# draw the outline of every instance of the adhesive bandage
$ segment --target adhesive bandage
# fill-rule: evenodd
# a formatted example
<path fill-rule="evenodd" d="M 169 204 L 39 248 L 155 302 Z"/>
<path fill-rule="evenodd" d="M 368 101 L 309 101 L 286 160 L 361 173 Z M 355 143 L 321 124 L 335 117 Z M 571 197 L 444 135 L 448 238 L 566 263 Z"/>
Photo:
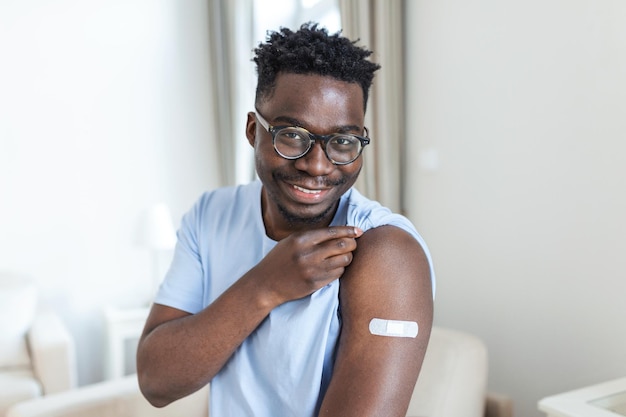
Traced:
<path fill-rule="evenodd" d="M 369 330 L 371 334 L 375 335 L 393 337 L 404 337 L 415 338 L 418 333 L 418 324 L 413 321 L 387 320 L 377 318 L 373 318 L 369 324 Z"/>

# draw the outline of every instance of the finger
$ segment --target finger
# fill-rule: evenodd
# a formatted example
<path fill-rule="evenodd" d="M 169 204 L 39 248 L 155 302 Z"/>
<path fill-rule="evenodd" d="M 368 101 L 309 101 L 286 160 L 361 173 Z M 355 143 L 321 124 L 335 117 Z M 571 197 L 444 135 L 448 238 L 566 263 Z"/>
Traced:
<path fill-rule="evenodd" d="M 325 265 L 327 270 L 331 270 L 342 269 L 350 265 L 351 261 L 352 263 L 353 256 L 351 252 L 350 252 L 330 257 L 325 260 Z M 341 275 L 343 272 L 341 270 Z"/>
<path fill-rule="evenodd" d="M 328 258 L 349 253 L 355 250 L 357 246 L 356 238 L 341 238 L 339 239 L 330 240 L 319 245 L 318 244 L 318 248 L 321 249 L 323 254 L 325 254 L 324 258 Z"/>
<path fill-rule="evenodd" d="M 363 231 L 357 227 L 351 226 L 332 226 L 330 227 L 316 230 L 311 232 L 312 233 L 311 237 L 314 243 L 319 244 L 331 240 L 335 239 L 348 238 L 356 238 L 360 237 L 363 233 Z"/>

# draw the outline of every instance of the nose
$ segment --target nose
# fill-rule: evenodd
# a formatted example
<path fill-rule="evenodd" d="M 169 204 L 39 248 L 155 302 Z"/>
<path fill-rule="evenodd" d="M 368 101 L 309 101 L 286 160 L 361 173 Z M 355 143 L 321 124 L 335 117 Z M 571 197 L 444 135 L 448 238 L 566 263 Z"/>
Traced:
<path fill-rule="evenodd" d="M 316 141 L 308 152 L 302 157 L 295 160 L 295 167 L 299 170 L 307 173 L 311 176 L 322 176 L 327 175 L 333 171 L 335 167 L 333 163 L 327 157 L 320 141 Z"/>

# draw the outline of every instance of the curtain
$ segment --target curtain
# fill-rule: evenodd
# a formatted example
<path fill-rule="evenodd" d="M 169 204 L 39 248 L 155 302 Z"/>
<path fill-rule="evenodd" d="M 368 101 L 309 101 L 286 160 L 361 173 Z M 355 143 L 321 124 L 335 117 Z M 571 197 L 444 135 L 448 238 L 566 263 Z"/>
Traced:
<path fill-rule="evenodd" d="M 245 126 L 247 110 L 252 109 L 250 85 L 241 81 L 253 79 L 254 68 L 250 60 L 250 52 L 253 47 L 252 24 L 252 0 L 209 0 L 209 18 L 210 72 L 206 75 L 210 78 L 213 115 L 213 128 L 210 133 L 213 137 L 206 139 L 214 142 L 219 153 L 218 160 L 219 183 L 221 186 L 247 182 L 253 178 L 252 152 L 245 136 Z"/>
<path fill-rule="evenodd" d="M 377 200 L 394 211 L 404 212 L 403 195 L 405 162 L 402 157 L 404 148 L 404 135 L 403 54 L 403 0 L 339 0 L 339 5 L 343 34 L 353 40 L 360 39 L 359 44 L 373 51 L 371 59 L 381 65 L 381 69 L 377 71 L 370 94 L 365 122 L 368 127 L 372 141 L 364 152 L 364 167 L 356 186 L 367 197 Z"/>

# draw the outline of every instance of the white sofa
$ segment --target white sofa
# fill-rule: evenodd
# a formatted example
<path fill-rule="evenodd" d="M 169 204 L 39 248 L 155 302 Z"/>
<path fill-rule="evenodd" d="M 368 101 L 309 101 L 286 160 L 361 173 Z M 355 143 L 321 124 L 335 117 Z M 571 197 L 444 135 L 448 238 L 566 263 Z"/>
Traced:
<path fill-rule="evenodd" d="M 16 403 L 33 398 L 65 391 L 76 387 L 75 349 L 73 339 L 58 316 L 52 313 L 38 312 L 38 295 L 36 286 L 23 277 L 0 272 L 0 417 L 4 416 L 9 407 Z"/>
<path fill-rule="evenodd" d="M 512 417 L 512 402 L 507 396 L 486 393 L 487 373 L 487 351 L 483 342 L 475 336 L 462 332 L 434 327 L 421 373 L 415 388 L 407 416 L 414 417 Z M 191 396 L 176 402 L 162 409 L 153 408 L 144 400 L 139 391 L 135 374 L 121 379 L 100 383 L 44 398 L 31 400 L 14 406 L 6 417 L 179 417 L 207 417 L 208 387 Z"/>

